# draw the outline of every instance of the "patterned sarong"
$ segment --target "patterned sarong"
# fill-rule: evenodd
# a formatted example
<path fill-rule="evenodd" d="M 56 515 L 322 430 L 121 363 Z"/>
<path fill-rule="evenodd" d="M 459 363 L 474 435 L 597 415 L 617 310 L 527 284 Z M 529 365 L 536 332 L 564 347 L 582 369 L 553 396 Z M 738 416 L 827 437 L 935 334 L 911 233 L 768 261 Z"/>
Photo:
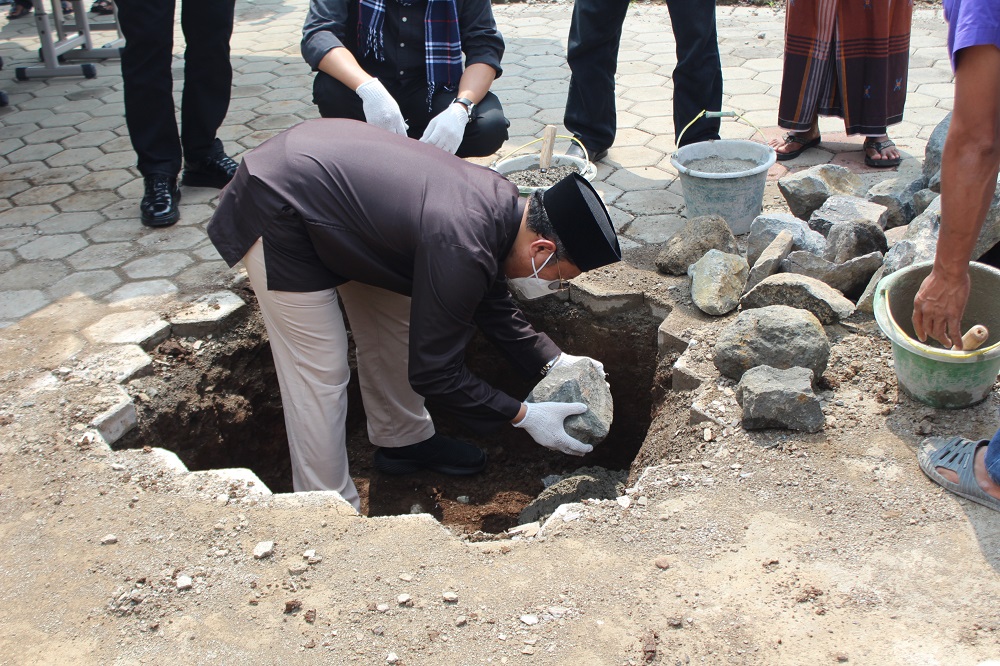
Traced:
<path fill-rule="evenodd" d="M 786 31 L 783 76 L 779 107 L 779 127 L 799 131 L 809 129 L 817 114 L 837 116 L 844 119 L 847 134 L 882 135 L 887 126 L 901 122 L 906 94 L 912 0 L 788 0 L 786 12 Z"/>

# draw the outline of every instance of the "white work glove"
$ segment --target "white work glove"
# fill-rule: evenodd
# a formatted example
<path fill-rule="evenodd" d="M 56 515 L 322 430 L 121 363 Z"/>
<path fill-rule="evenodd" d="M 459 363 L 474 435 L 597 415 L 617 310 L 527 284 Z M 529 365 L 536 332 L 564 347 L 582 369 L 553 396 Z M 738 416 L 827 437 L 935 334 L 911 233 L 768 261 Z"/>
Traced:
<path fill-rule="evenodd" d="M 464 105 L 456 102 L 431 119 L 419 141 L 436 146 L 450 153 L 455 154 L 463 139 L 466 125 L 469 121 L 468 111 Z"/>
<path fill-rule="evenodd" d="M 513 424 L 517 428 L 523 428 L 539 444 L 547 448 L 569 455 L 582 456 L 592 451 L 593 447 L 583 443 L 567 434 L 564 425 L 565 417 L 585 413 L 589 408 L 583 403 L 540 402 L 542 403 L 525 403 L 527 413 L 519 423 Z"/>
<path fill-rule="evenodd" d="M 603 363 L 595 359 L 584 356 L 575 356 L 562 352 L 552 367 L 554 368 L 571 365 L 581 360 L 588 360 L 598 371 L 602 377 L 606 375 L 605 369 Z"/>
<path fill-rule="evenodd" d="M 363 109 L 366 121 L 370 124 L 377 126 L 399 135 L 407 136 L 407 126 L 397 103 L 378 79 L 373 79 L 356 88 L 356 92 L 363 101 Z"/>

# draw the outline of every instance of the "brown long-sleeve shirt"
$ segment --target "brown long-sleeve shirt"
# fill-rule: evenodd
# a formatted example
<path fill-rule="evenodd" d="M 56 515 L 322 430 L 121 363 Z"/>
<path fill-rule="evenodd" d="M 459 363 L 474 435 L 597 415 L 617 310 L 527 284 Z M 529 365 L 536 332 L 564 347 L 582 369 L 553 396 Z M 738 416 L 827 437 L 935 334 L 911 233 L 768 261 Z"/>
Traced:
<path fill-rule="evenodd" d="M 228 265 L 235 265 L 257 239 L 263 237 L 269 289 L 287 291 L 315 291 L 353 280 L 411 296 L 409 375 L 411 384 L 433 409 L 449 412 L 476 430 L 487 430 L 515 418 L 521 403 L 469 372 L 464 363 L 464 351 L 477 326 L 524 375 L 531 376 L 560 351 L 546 335 L 534 331 L 510 295 L 501 267 L 519 228 L 524 206 L 514 185 L 492 170 L 466 162 L 435 147 L 353 120 L 320 119 L 307 121 L 267 141 L 245 157 L 236 177 L 223 193 L 207 232 Z"/>

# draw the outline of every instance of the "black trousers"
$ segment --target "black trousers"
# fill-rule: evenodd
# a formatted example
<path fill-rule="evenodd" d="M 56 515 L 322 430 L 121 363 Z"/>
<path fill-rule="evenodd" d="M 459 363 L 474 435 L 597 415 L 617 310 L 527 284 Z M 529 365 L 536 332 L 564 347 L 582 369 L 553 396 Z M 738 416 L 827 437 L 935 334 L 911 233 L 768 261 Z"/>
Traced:
<path fill-rule="evenodd" d="M 192 162 L 203 159 L 222 149 L 216 134 L 228 111 L 232 84 L 232 69 L 229 43 L 233 28 L 235 0 L 182 0 L 181 23 L 186 42 L 184 61 L 184 84 L 181 106 L 181 131 L 178 132 L 173 96 L 172 61 L 175 0 L 115 0 L 118 7 L 120 25 L 126 40 L 121 59 L 126 122 L 133 147 L 137 154 L 139 171 L 145 176 L 156 174 L 175 176 L 180 172 L 182 157 Z"/>
<path fill-rule="evenodd" d="M 623 25 L 629 4 L 627 0 L 576 0 L 568 39 L 567 60 L 572 73 L 563 123 L 569 131 L 580 138 L 591 153 L 606 149 L 613 144 L 616 132 L 615 75 Z M 677 64 L 673 72 L 673 115 L 676 137 L 701 110 L 717 111 L 721 109 L 723 85 L 715 17 L 715 0 L 666 0 L 676 44 Z M 718 138 L 719 120 L 702 118 L 683 134 L 681 145 Z"/>
<path fill-rule="evenodd" d="M 481 102 L 476 105 L 473 117 L 466 127 L 464 137 L 456 153 L 460 157 L 478 157 L 491 155 L 499 150 L 508 137 L 509 121 L 505 118 L 500 100 L 489 91 Z M 428 85 L 426 79 L 413 79 L 402 81 L 379 78 L 382 83 L 398 104 L 408 127 L 407 134 L 412 138 L 419 139 L 432 118 L 449 106 L 456 96 L 454 92 L 438 91 L 433 96 L 430 110 L 427 104 Z M 325 118 L 346 118 L 365 121 L 362 101 L 356 93 L 336 79 L 323 72 L 318 72 L 314 81 L 314 101 L 318 106 L 321 116 Z"/>

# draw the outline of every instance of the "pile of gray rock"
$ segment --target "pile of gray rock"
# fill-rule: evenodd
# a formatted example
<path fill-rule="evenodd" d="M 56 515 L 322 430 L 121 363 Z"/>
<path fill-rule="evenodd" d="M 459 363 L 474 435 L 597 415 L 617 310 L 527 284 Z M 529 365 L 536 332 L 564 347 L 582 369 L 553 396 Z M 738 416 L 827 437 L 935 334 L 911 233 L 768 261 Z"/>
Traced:
<path fill-rule="evenodd" d="M 875 286 L 881 277 L 915 263 L 933 259 L 940 225 L 940 166 L 942 149 L 950 121 L 950 114 L 935 130 L 928 143 L 922 172 L 900 170 L 898 177 L 885 180 L 866 190 L 860 177 L 843 167 L 825 163 L 784 177 L 777 183 L 791 213 L 764 212 L 753 221 L 745 240 L 745 253 L 721 216 L 696 217 L 665 244 L 655 263 L 661 272 L 691 277 L 691 300 L 700 311 L 713 316 L 724 316 L 740 308 L 741 312 L 718 336 L 713 361 L 719 372 L 739 383 L 736 395 L 743 410 L 744 428 L 783 427 L 815 432 L 823 426 L 821 405 L 811 389 L 825 369 L 831 346 L 823 327 L 853 315 L 856 309 L 870 313 Z M 973 256 L 979 257 L 1000 241 L 1000 185 Z"/>

